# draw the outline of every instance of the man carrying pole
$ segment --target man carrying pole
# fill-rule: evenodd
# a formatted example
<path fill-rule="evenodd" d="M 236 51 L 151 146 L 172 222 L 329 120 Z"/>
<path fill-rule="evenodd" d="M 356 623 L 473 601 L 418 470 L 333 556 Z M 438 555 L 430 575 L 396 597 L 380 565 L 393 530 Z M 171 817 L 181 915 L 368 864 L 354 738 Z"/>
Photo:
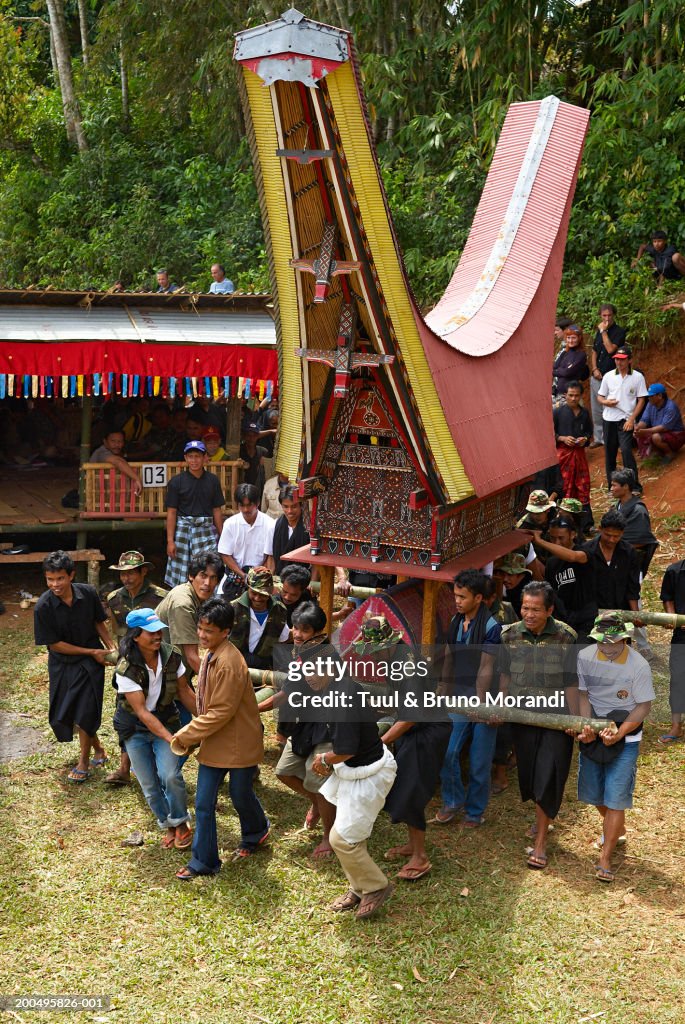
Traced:
<path fill-rule="evenodd" d="M 580 744 L 578 783 L 578 800 L 596 806 L 603 820 L 603 831 L 599 841 L 600 855 L 594 871 L 598 881 L 610 883 L 616 878 L 611 866 L 612 855 L 620 838 L 625 834 L 625 810 L 631 808 L 636 776 L 636 767 L 642 735 L 642 724 L 651 710 L 651 702 L 655 697 L 650 666 L 642 656 L 627 645 L 635 629 L 631 623 L 623 624 L 620 615 L 606 613 L 597 617 L 590 637 L 597 641 L 596 645 L 582 650 L 578 657 L 579 703 L 580 713 L 587 716 L 594 714 L 610 718 L 618 727 L 616 731 L 605 729 L 598 734 L 588 725 L 578 736 Z"/>
<path fill-rule="evenodd" d="M 516 697 L 546 697 L 558 711 L 577 713 L 576 634 L 571 628 L 553 617 L 554 592 L 548 583 L 533 581 L 524 588 L 521 608 L 522 620 L 504 628 L 502 632 L 502 691 Z M 572 759 L 573 739 L 567 733 L 544 727 L 544 708 L 540 707 L 541 725 L 514 724 L 512 728 L 514 747 L 516 754 L 521 797 L 523 801 L 534 800 L 536 807 L 536 819 L 529 833 L 535 842 L 527 858 L 528 868 L 540 870 L 547 867 L 546 845 L 549 826 L 558 814 Z"/>

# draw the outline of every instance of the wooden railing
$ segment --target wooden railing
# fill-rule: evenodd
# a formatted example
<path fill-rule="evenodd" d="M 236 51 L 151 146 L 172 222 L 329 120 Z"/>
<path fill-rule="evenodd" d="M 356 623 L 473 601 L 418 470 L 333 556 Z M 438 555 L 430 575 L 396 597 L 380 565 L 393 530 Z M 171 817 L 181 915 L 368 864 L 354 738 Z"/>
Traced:
<path fill-rule="evenodd" d="M 130 466 L 136 469 L 144 485 L 141 495 L 135 495 L 132 480 L 108 463 L 85 463 L 82 467 L 85 477 L 85 507 L 81 513 L 82 518 L 96 519 L 100 518 L 143 519 L 162 518 L 166 515 L 165 496 L 168 481 L 186 468 L 185 462 L 129 462 Z M 236 512 L 232 496 L 240 480 L 239 475 L 242 465 L 241 461 L 209 463 L 206 468 L 218 477 L 225 499 L 224 510 L 228 513 Z M 166 483 L 154 483 L 155 479 L 159 479 L 161 472 L 157 467 L 166 467 Z"/>

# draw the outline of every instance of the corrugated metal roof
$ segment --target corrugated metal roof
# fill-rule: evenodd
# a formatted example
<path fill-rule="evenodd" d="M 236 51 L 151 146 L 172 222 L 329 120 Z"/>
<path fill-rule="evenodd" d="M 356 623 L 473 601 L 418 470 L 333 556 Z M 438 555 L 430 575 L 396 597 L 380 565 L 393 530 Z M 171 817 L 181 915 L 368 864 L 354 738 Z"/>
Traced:
<path fill-rule="evenodd" d="M 480 497 L 519 481 L 556 461 L 551 412 L 551 374 L 553 355 L 553 329 L 570 211 L 589 115 L 585 109 L 560 103 L 513 241 L 494 284 L 473 316 L 456 329 L 452 322 L 479 284 L 483 269 L 496 244 L 537 120 L 540 103 L 513 104 L 508 114 L 462 259 L 441 301 L 424 322 L 417 309 L 416 317 L 439 397 L 467 473 Z"/>
<path fill-rule="evenodd" d="M 0 340 L 33 341 L 69 341 L 90 340 L 143 341 L 173 343 L 224 344 L 274 348 L 276 344 L 275 324 L 266 312 L 192 311 L 100 307 L 96 308 L 25 306 L 0 306 Z"/>

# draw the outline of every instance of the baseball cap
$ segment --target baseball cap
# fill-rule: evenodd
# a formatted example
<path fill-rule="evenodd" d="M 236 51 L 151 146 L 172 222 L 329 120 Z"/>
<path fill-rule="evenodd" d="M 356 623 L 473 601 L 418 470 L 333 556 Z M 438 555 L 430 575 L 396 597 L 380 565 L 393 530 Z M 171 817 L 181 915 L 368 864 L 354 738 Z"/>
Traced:
<path fill-rule="evenodd" d="M 158 617 L 154 609 L 148 608 L 140 608 L 129 612 L 126 618 L 126 625 L 131 629 L 140 628 L 148 632 L 157 632 L 166 628 L 164 623 Z"/>
<path fill-rule="evenodd" d="M 250 422 L 245 425 L 243 429 L 244 433 L 252 432 L 257 433 L 261 433 L 259 425 L 255 422 Z"/>
<path fill-rule="evenodd" d="M 203 438 L 213 437 L 220 438 L 221 436 L 220 431 L 214 426 L 211 425 L 206 427 L 203 431 Z"/>
<path fill-rule="evenodd" d="M 617 349 L 613 356 L 614 359 L 620 359 L 625 358 L 630 359 L 632 356 L 632 348 L 628 345 L 623 345 Z"/>
<path fill-rule="evenodd" d="M 662 395 L 666 395 L 667 393 L 666 387 L 660 383 L 654 383 L 649 386 L 647 391 L 648 396 Z"/>
<path fill-rule="evenodd" d="M 203 441 L 193 440 L 187 443 L 184 447 L 184 454 L 193 451 L 197 451 L 206 454 L 206 447 Z"/>

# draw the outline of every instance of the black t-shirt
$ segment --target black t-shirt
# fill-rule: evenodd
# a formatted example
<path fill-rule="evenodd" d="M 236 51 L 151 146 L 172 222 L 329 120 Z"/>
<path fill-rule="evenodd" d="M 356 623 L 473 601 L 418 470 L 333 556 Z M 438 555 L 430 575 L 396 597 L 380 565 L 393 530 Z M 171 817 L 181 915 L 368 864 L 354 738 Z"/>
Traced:
<path fill-rule="evenodd" d="M 596 354 L 596 364 L 602 375 L 615 369 L 615 364 L 613 356 L 609 355 L 604 346 L 601 331 L 596 331 L 593 347 Z M 626 343 L 626 330 L 615 323 L 610 325 L 607 331 L 608 336 L 611 343 L 619 347 Z"/>
<path fill-rule="evenodd" d="M 662 583 L 660 597 L 662 602 L 674 602 L 676 614 L 685 614 L 685 559 L 670 565 L 666 570 Z M 674 629 L 672 640 L 672 644 L 685 644 L 685 628 Z"/>
<path fill-rule="evenodd" d="M 645 251 L 652 259 L 654 263 L 655 269 L 657 275 L 662 275 L 667 279 L 678 280 L 682 279 L 678 270 L 673 266 L 672 259 L 673 255 L 678 251 L 675 245 L 665 245 L 663 250 L 659 252 L 651 245 L 647 246 Z"/>
<path fill-rule="evenodd" d="M 592 423 L 587 409 L 580 407 L 577 416 L 567 405 L 563 405 L 554 410 L 553 415 L 554 428 L 556 436 L 570 436 L 576 438 L 585 437 L 589 439 L 592 435 Z"/>
<path fill-rule="evenodd" d="M 338 709 L 334 721 L 328 721 L 328 728 L 331 736 L 334 754 L 354 754 L 345 763 L 350 767 L 358 767 L 371 764 L 379 760 L 383 755 L 383 745 L 378 732 L 377 717 L 370 709 L 362 706 L 361 695 L 363 688 L 351 680 L 345 680 L 329 688 L 339 694 L 348 696 L 350 706 L 343 711 Z"/>
<path fill-rule="evenodd" d="M 561 603 L 555 606 L 554 617 L 564 621 L 578 632 L 588 633 L 593 624 L 597 609 L 595 598 L 593 568 L 588 564 L 568 562 L 557 556 L 550 556 L 545 567 L 545 580 L 552 586 Z"/>
<path fill-rule="evenodd" d="M 610 564 L 608 565 L 600 547 L 600 537 L 596 537 L 579 548 L 588 554 L 588 566 L 592 572 L 592 583 L 595 601 L 598 608 L 607 609 L 629 609 L 629 600 L 639 600 L 640 594 L 639 564 L 632 546 L 623 540 L 619 541 L 614 550 Z"/>
<path fill-rule="evenodd" d="M 178 516 L 212 517 L 214 509 L 223 507 L 225 498 L 218 479 L 213 473 L 205 470 L 199 478 L 195 477 L 188 471 L 183 471 L 171 479 L 167 487 L 166 502 L 167 509 L 171 508 L 176 509 Z"/>
<path fill-rule="evenodd" d="M 42 594 L 35 607 L 34 616 L 34 634 L 35 644 L 48 646 L 60 642 L 64 642 L 85 648 L 103 648 L 96 629 L 96 623 L 106 621 L 107 616 L 95 587 L 74 582 L 72 586 L 73 592 L 73 600 L 71 607 L 49 591 Z"/>

